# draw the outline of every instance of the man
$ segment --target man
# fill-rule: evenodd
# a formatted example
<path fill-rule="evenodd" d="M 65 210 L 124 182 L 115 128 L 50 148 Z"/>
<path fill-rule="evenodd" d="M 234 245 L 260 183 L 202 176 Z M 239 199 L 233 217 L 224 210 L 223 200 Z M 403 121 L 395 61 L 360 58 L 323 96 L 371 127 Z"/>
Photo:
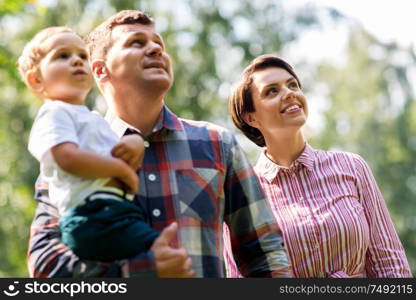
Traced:
<path fill-rule="evenodd" d="M 233 252 L 237 265 L 244 276 L 259 277 L 290 276 L 291 272 L 280 237 L 275 230 L 273 218 L 256 176 L 232 134 L 224 129 L 209 123 L 185 120 L 177 117 L 165 106 L 164 98 L 173 81 L 173 77 L 170 58 L 165 51 L 163 40 L 155 31 L 153 20 L 140 11 L 122 11 L 108 19 L 89 34 L 86 40 L 91 64 L 96 81 L 109 106 L 109 110 L 106 117 L 112 128 L 120 136 L 139 130 L 145 137 L 146 150 L 142 168 L 138 171 L 140 176 L 140 189 L 136 201 L 148 214 L 148 223 L 157 230 L 162 232 L 150 251 L 127 260 L 110 264 L 103 264 L 81 261 L 61 243 L 56 213 L 48 203 L 45 190 L 38 188 L 39 206 L 33 223 L 29 252 L 30 275 L 38 277 L 61 276 L 122 276 L 197 277 L 224 277 L 222 227 L 224 222 L 228 225 Z"/>

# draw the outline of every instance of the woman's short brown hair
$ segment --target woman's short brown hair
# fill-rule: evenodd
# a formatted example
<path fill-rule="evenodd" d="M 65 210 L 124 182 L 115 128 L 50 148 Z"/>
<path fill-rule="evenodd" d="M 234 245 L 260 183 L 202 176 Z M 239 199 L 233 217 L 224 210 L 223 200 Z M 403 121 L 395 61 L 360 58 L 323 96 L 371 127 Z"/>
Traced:
<path fill-rule="evenodd" d="M 297 81 L 300 88 L 301 86 L 300 81 L 291 65 L 281 58 L 273 55 L 261 55 L 253 60 L 245 69 L 242 74 L 240 81 L 236 84 L 229 97 L 229 110 L 232 120 L 236 127 L 240 129 L 248 138 L 260 147 L 265 147 L 265 141 L 263 135 L 258 129 L 251 126 L 243 119 L 248 113 L 255 112 L 254 102 L 253 101 L 251 87 L 253 79 L 252 78 L 253 73 L 270 67 L 274 67 L 283 69 L 290 73 Z"/>

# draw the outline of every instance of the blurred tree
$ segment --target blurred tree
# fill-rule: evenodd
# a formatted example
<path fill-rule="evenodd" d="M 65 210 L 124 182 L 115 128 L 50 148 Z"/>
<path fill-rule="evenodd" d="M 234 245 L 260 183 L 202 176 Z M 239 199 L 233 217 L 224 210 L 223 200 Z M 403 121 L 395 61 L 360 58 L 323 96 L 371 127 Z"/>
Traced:
<path fill-rule="evenodd" d="M 364 157 L 371 166 L 384 197 L 387 203 L 394 223 L 407 253 L 410 265 L 413 266 L 413 274 L 416 270 L 416 242 L 414 238 L 416 231 L 416 206 L 414 200 L 416 196 L 416 115 L 415 94 L 411 82 L 416 70 L 416 58 L 411 49 L 400 49 L 396 44 L 382 44 L 367 33 L 362 28 L 358 27 L 351 30 L 345 63 L 341 68 L 328 65 L 321 66 L 318 72 L 318 81 L 324 82 L 329 90 L 330 107 L 325 113 L 326 125 L 321 133 L 313 140 L 314 144 L 323 149 L 340 149 L 358 153 Z"/>
<path fill-rule="evenodd" d="M 181 117 L 211 121 L 233 128 L 227 115 L 226 102 L 230 86 L 252 58 L 263 53 L 280 54 L 284 46 L 300 38 L 304 32 L 321 25 L 320 20 L 320 10 L 307 6 L 290 12 L 278 0 L 176 0 L 172 1 L 154 0 L 86 0 L 10 1 L 0 0 L 0 89 L 2 96 L 0 103 L 0 149 L 3 161 L 0 167 L 0 238 L 3 247 L 0 253 L 0 276 L 27 276 L 26 265 L 26 254 L 30 223 L 35 205 L 33 198 L 33 186 L 38 173 L 38 163 L 26 151 L 26 144 L 33 119 L 41 103 L 27 90 L 19 78 L 15 65 L 23 46 L 37 32 L 46 26 L 68 25 L 83 36 L 110 15 L 122 9 L 141 9 L 151 14 L 173 60 L 175 73 L 175 82 L 166 100 L 170 108 Z M 372 165 L 389 205 L 399 203 L 392 208 L 394 220 L 409 252 L 415 254 L 414 244 L 412 244 L 410 227 L 415 228 L 413 197 L 416 190 L 416 178 L 411 169 L 416 143 L 411 134 L 416 130 L 415 108 L 409 95 L 398 114 L 392 115 L 389 94 L 396 90 L 408 89 L 407 67 L 399 67 L 395 61 L 375 59 L 368 55 L 369 47 L 375 45 L 393 57 L 396 47 L 381 44 L 362 33 L 356 33 L 350 44 L 346 68 L 340 69 L 323 65 L 318 74 L 329 88 L 332 105 L 325 115 L 327 122 L 322 133 L 313 143 L 325 149 L 336 147 L 361 153 Z M 103 112 L 104 103 L 95 88 L 88 97 L 87 104 Z M 341 16 L 332 10 L 330 16 L 336 20 Z M 399 211 L 400 206 L 407 211 L 403 215 Z"/>
<path fill-rule="evenodd" d="M 178 1 L 97 0 L 27 1 L 0 1 L 0 26 L 2 34 L 0 45 L 0 75 L 2 100 L 0 104 L 0 150 L 4 161 L 0 167 L 0 239 L 3 245 L 0 255 L 0 276 L 27 276 L 26 265 L 26 253 L 30 222 L 34 211 L 33 188 L 38 172 L 38 163 L 29 154 L 25 148 L 33 119 L 41 103 L 26 89 L 19 77 L 16 67 L 16 61 L 24 46 L 39 30 L 48 26 L 67 25 L 84 35 L 110 15 L 122 9 L 140 9 L 150 13 L 155 18 L 158 29 L 164 38 L 169 53 L 174 61 L 175 83 L 167 99 L 168 106 L 179 115 L 188 118 L 210 120 L 221 123 L 226 123 L 227 117 L 226 100 L 230 83 L 248 61 L 264 51 L 278 52 L 282 44 L 297 39 L 301 29 L 314 22 L 312 17 L 307 17 L 307 12 L 303 11 L 302 16 L 285 14 L 279 1 L 260 1 L 256 6 L 250 0 L 238 1 L 192 1 L 188 0 Z M 92 107 L 102 102 L 96 88 L 88 97 L 87 104 Z"/>

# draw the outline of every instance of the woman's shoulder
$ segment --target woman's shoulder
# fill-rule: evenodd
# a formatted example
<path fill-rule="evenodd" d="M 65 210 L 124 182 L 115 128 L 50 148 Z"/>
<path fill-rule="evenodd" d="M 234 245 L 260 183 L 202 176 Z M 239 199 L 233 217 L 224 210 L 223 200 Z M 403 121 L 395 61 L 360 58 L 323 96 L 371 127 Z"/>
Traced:
<path fill-rule="evenodd" d="M 356 153 L 345 151 L 332 150 L 328 150 L 314 149 L 315 155 L 316 160 L 323 163 L 328 162 L 337 162 L 343 164 L 348 163 L 353 164 L 357 164 L 357 163 L 361 164 L 365 163 L 364 159 L 358 154 Z"/>

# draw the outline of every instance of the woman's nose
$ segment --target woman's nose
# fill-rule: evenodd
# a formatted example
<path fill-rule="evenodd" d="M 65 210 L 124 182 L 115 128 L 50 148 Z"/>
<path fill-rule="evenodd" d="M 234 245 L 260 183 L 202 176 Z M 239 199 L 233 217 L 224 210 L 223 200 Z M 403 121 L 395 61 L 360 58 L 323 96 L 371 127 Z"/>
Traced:
<path fill-rule="evenodd" d="M 294 98 L 295 94 L 293 90 L 287 87 L 284 87 L 284 93 L 283 100 L 290 100 Z"/>

